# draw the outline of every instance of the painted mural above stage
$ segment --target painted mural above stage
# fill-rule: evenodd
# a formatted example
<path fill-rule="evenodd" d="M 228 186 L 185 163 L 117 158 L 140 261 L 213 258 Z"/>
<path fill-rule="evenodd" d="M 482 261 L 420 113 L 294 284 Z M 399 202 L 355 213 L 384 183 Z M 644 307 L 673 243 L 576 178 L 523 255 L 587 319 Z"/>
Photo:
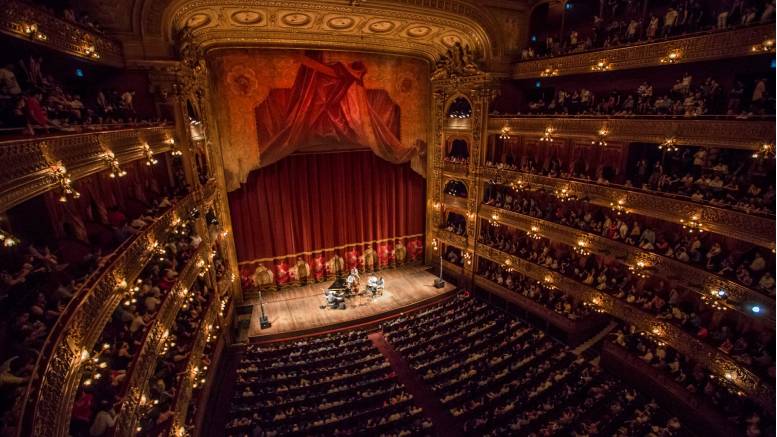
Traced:
<path fill-rule="evenodd" d="M 251 171 L 271 164 L 293 153 L 369 148 L 382 159 L 394 163 L 409 162 L 416 172 L 423 174 L 427 140 L 429 89 L 429 67 L 424 61 L 384 55 L 345 52 L 245 49 L 230 49 L 216 52 L 210 59 L 215 84 L 215 113 L 218 118 L 228 190 L 234 190 L 244 183 Z"/>

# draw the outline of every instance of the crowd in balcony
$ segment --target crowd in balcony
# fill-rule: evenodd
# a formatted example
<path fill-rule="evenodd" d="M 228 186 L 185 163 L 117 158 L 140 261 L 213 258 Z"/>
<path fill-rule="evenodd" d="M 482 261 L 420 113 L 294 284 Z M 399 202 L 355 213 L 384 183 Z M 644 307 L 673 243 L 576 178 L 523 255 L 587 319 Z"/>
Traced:
<path fill-rule="evenodd" d="M 237 380 L 226 428 L 227 436 L 300 434 L 313 435 L 346 435 L 351 429 L 376 435 L 432 435 L 432 422 L 421 415 L 422 410 L 414 404 L 412 396 L 398 383 L 390 365 L 379 351 L 374 347 L 364 331 L 353 330 L 294 341 L 247 346 L 237 371 Z"/>
<path fill-rule="evenodd" d="M 22 399 L 30 375 L 34 368 L 40 350 L 58 319 L 74 296 L 117 255 L 114 250 L 143 230 L 171 207 L 176 197 L 160 194 L 147 205 L 148 209 L 129 214 L 117 204 L 108 209 L 106 224 L 97 227 L 103 231 L 90 234 L 88 244 L 74 237 L 74 228 L 68 225 L 64 227 L 65 234 L 62 240 L 52 245 L 42 241 L 25 242 L 3 255 L 3 267 L 0 271 L 0 299 L 3 324 L 3 337 L 0 358 L 4 363 L 2 372 L 5 381 L 0 389 L 3 427 L 14 427 L 17 412 L 13 406 Z M 99 216 L 98 211 L 92 211 L 95 218 Z M 79 250 L 73 250 L 74 244 Z"/>
<path fill-rule="evenodd" d="M 127 285 L 122 298 L 92 351 L 87 357 L 89 366 L 85 367 L 71 417 L 70 432 L 74 437 L 84 436 L 95 437 L 107 435 L 115 424 L 122 405 L 127 399 L 127 382 L 135 370 L 134 365 L 161 310 L 174 291 L 178 278 L 203 240 L 195 232 L 193 224 L 187 222 L 177 226 L 155 256 L 151 258 L 135 283 Z M 196 287 L 191 290 L 179 290 L 185 295 L 199 301 L 204 288 Z M 167 417 L 156 417 L 161 424 Z M 161 387 L 157 379 L 156 386 Z"/>
<path fill-rule="evenodd" d="M 463 140 L 457 139 L 452 141 L 447 150 L 444 158 L 445 162 L 456 164 L 467 164 L 469 161 L 469 152 L 467 143 Z"/>
<path fill-rule="evenodd" d="M 444 259 L 449 262 L 460 267 L 464 265 L 464 260 L 462 256 L 462 253 L 460 249 L 452 246 L 448 246 L 445 251 Z"/>
<path fill-rule="evenodd" d="M 652 278 L 646 269 L 635 266 L 631 266 L 586 253 L 579 253 L 567 246 L 552 243 L 536 233 L 530 234 L 522 231 L 508 230 L 504 227 L 494 228 L 486 224 L 481 228 L 480 243 L 564 275 L 581 284 L 609 294 L 657 318 L 674 324 L 691 335 L 730 356 L 745 367 L 749 368 L 773 381 L 775 372 L 774 350 L 766 346 L 774 342 L 773 334 L 747 323 L 739 323 L 744 316 L 729 311 L 719 310 L 711 304 L 704 301 L 695 293 L 668 284 L 663 280 Z M 733 344 L 747 344 L 746 350 L 733 354 Z"/>
<path fill-rule="evenodd" d="M 579 179 L 605 185 L 618 185 L 628 189 L 639 189 L 672 196 L 717 207 L 734 209 L 753 214 L 775 215 L 774 160 L 766 156 L 753 156 L 753 152 L 699 147 L 680 146 L 678 151 L 669 153 L 665 156 L 642 157 L 629 164 L 629 173 L 618 174 L 610 168 L 583 157 L 565 162 L 554 156 L 544 162 L 538 162 L 531 156 L 516 157 L 509 152 L 497 162 L 489 160 L 484 165 L 557 178 Z"/>
<path fill-rule="evenodd" d="M 119 126 L 150 126 L 164 124 L 163 120 L 137 113 L 134 103 L 135 91 L 131 88 L 117 89 L 101 89 L 93 96 L 82 96 L 79 92 L 67 86 L 60 73 L 52 70 L 43 56 L 32 55 L 12 62 L 6 62 L 0 69 L 0 133 L 33 135 L 59 132 L 66 133 L 102 129 Z"/>
<path fill-rule="evenodd" d="M 148 397 L 150 401 L 146 410 L 141 412 L 141 418 L 136 429 L 137 435 L 146 435 L 150 436 L 161 435 L 165 429 L 169 429 L 175 414 L 174 407 L 180 393 L 180 385 L 184 379 L 191 376 L 191 370 L 187 368 L 189 364 L 193 346 L 198 335 L 203 335 L 202 323 L 213 294 L 204 280 L 198 280 L 191 288 L 191 292 L 179 311 L 174 324 L 170 329 L 170 335 L 166 338 L 164 347 L 158 358 L 155 370 L 150 380 Z"/>
<path fill-rule="evenodd" d="M 740 241 L 732 248 L 723 236 L 707 232 L 700 232 L 694 228 L 685 229 L 682 225 L 656 220 L 593 204 L 584 199 L 559 199 L 551 192 L 540 189 L 535 191 L 525 190 L 516 191 L 508 187 L 491 186 L 486 191 L 484 200 L 485 204 L 568 226 L 598 235 L 692 265 L 773 297 L 775 293 L 774 257 L 768 251 Z"/>
<path fill-rule="evenodd" d="M 389 342 L 406 357 L 413 369 L 433 391 L 455 419 L 463 424 L 464 431 L 469 435 L 613 435 L 622 429 L 623 435 L 644 435 L 649 429 L 659 435 L 664 431 L 673 436 L 681 433 L 682 426 L 678 419 L 669 417 L 653 402 L 648 402 L 581 356 L 576 356 L 563 346 L 536 329 L 462 293 L 451 299 L 417 313 L 401 317 L 382 326 L 384 334 Z M 637 397 L 641 400 L 640 406 L 651 405 L 640 412 L 640 420 L 636 421 L 628 415 L 635 411 Z M 627 405 L 617 402 L 622 397 L 628 397 Z"/>
<path fill-rule="evenodd" d="M 481 257 L 478 263 L 478 274 L 483 277 L 503 287 L 520 294 L 559 314 L 572 320 L 580 319 L 592 313 L 590 307 L 578 303 L 568 295 L 559 290 L 553 288 L 538 281 L 533 280 L 514 270 Z"/>
<path fill-rule="evenodd" d="M 704 31 L 719 31 L 744 26 L 774 22 L 775 16 L 775 0 L 735 1 L 728 4 L 721 2 L 716 10 L 700 1 L 689 1 L 671 0 L 667 6 L 664 2 L 652 7 L 648 14 L 642 15 L 642 3 L 630 0 L 609 0 L 604 3 L 603 16 L 593 15 L 590 26 L 578 27 L 566 30 L 561 40 L 549 33 L 544 39 L 535 38 L 521 53 L 522 60 L 576 53 L 592 50 L 611 48 L 644 42 L 652 42 Z"/>
<path fill-rule="evenodd" d="M 721 416 L 730 421 L 748 437 L 773 434 L 771 419 L 749 398 L 723 376 L 712 375 L 701 363 L 695 362 L 673 348 L 630 325 L 620 327 L 610 334 L 610 341 L 653 368 L 657 374 L 667 376 L 678 385 L 697 398 L 697 403 L 707 402 L 717 409 Z M 747 350 L 747 344 L 741 341 L 736 347 L 741 353 Z"/>
<path fill-rule="evenodd" d="M 451 180 L 446 184 L 445 189 L 445 193 L 452 196 L 466 198 L 468 194 L 468 192 L 465 184 L 461 181 Z"/>
<path fill-rule="evenodd" d="M 446 221 L 444 227 L 445 231 L 451 232 L 457 235 L 462 236 L 466 235 L 466 229 L 467 225 L 465 217 L 459 214 L 450 211 L 447 215 Z"/>
<path fill-rule="evenodd" d="M 745 118 L 753 116 L 774 115 L 775 111 L 774 91 L 769 84 L 766 74 L 745 87 L 744 83 L 738 80 L 726 91 L 715 78 L 709 77 L 700 82 L 695 82 L 692 75 L 687 72 L 669 88 L 658 90 L 645 80 L 636 90 L 622 90 L 612 89 L 605 92 L 595 93 L 585 88 L 565 89 L 557 88 L 554 97 L 546 101 L 544 97 L 528 102 L 528 113 L 538 115 L 584 115 L 624 117 L 645 115 L 694 117 L 709 115 L 724 115 Z M 744 93 L 746 89 L 753 90 L 748 94 Z"/>

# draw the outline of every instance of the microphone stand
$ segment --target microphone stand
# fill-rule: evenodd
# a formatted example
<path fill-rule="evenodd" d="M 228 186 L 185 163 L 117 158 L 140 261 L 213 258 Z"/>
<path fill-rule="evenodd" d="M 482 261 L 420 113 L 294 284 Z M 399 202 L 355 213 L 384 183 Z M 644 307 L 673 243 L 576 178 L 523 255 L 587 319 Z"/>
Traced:
<path fill-rule="evenodd" d="M 259 290 L 259 299 L 261 315 L 260 318 L 260 329 L 265 329 L 270 327 L 271 325 L 266 314 L 265 313 L 263 305 L 263 301 L 262 294 L 261 290 Z"/>

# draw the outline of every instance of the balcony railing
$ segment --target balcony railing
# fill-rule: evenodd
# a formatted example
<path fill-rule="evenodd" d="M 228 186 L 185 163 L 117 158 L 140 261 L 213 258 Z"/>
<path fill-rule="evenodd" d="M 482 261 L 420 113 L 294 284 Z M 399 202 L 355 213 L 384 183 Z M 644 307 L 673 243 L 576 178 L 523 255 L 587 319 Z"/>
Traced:
<path fill-rule="evenodd" d="M 711 291 L 723 289 L 727 292 L 728 299 L 722 303 L 728 307 L 752 316 L 750 309 L 755 303 L 766 310 L 766 316 L 772 323 L 775 319 L 775 300 L 759 292 L 707 271 L 674 259 L 643 250 L 637 247 L 594 234 L 545 220 L 511 211 L 482 204 L 479 213 L 481 217 L 488 220 L 495 211 L 500 217 L 499 222 L 524 231 L 530 231 L 532 226 L 539 227 L 541 235 L 553 241 L 576 247 L 581 240 L 585 242 L 585 248 L 591 252 L 599 255 L 614 257 L 622 262 L 632 265 L 642 260 L 656 275 L 676 282 L 701 295 L 710 295 Z"/>
<path fill-rule="evenodd" d="M 554 271 L 483 245 L 478 245 L 476 255 L 500 264 L 508 260 L 512 268 L 527 276 L 558 288 L 577 300 L 587 302 L 615 317 L 633 325 L 640 331 L 648 332 L 664 341 L 672 347 L 697 362 L 702 363 L 713 373 L 720 376 L 725 375 L 728 380 L 750 396 L 764 408 L 770 410 L 774 404 L 774 391 L 752 372 L 742 367 L 730 357 L 721 351 L 702 342 L 673 324 L 658 319 L 636 307 L 605 293 L 570 279 Z"/>
<path fill-rule="evenodd" d="M 155 154 L 168 151 L 171 147 L 170 140 L 174 139 L 174 129 L 170 127 L 154 127 L 148 128 L 128 129 L 81 134 L 53 136 L 20 140 L 0 141 L 0 162 L 14 164 L 0 166 L 0 212 L 58 186 L 51 166 L 61 162 L 73 181 L 110 168 L 105 156 L 107 151 L 112 152 L 121 165 L 145 157 L 143 146 L 147 143 Z"/>
<path fill-rule="evenodd" d="M 598 138 L 598 133 L 603 127 L 608 130 L 607 141 L 639 142 L 660 144 L 668 138 L 675 138 L 677 145 L 701 145 L 721 148 L 754 150 L 760 148 L 762 144 L 774 142 L 774 118 L 759 121 L 729 120 L 710 119 L 701 117 L 694 118 L 678 117 L 673 118 L 657 116 L 619 118 L 588 116 L 561 116 L 557 117 L 539 116 L 492 116 L 488 119 L 488 130 L 490 134 L 499 135 L 504 127 L 508 127 L 511 132 L 527 137 L 541 138 L 548 127 L 554 128 L 554 136 L 561 138 L 582 138 L 590 141 Z"/>
<path fill-rule="evenodd" d="M 483 184 L 501 172 L 514 180 L 519 179 L 530 185 L 542 186 L 552 191 L 559 189 L 566 189 L 579 198 L 585 197 L 595 204 L 608 207 L 612 203 L 623 202 L 623 206 L 637 214 L 677 223 L 695 216 L 704 224 L 705 230 L 734 238 L 767 248 L 774 248 L 774 234 L 775 220 L 723 208 L 705 205 L 662 195 L 656 195 L 640 190 L 633 190 L 611 185 L 603 185 L 575 180 L 555 178 L 509 170 L 498 171 L 490 167 L 482 167 L 479 172 Z"/>
<path fill-rule="evenodd" d="M 651 67 L 667 64 L 672 53 L 671 63 L 686 63 L 755 55 L 765 53 L 752 48 L 760 45 L 767 39 L 774 39 L 774 23 L 766 24 L 726 31 L 692 35 L 680 38 L 619 47 L 518 62 L 514 68 L 512 78 L 522 79 L 592 73 L 592 67 L 603 61 L 608 67 L 607 71 Z"/>
<path fill-rule="evenodd" d="M 467 247 L 467 235 L 459 235 L 441 228 L 437 232 L 437 237 L 444 242 L 445 242 L 462 249 Z"/>
<path fill-rule="evenodd" d="M 200 272 L 197 263 L 208 259 L 209 249 L 206 244 L 201 244 L 197 251 L 189 260 L 181 273 L 177 282 L 160 307 L 153 325 L 148 331 L 128 371 L 124 401 L 118 414 L 114 435 L 121 436 L 133 435 L 139 408 L 152 400 L 146 399 L 143 395 L 147 386 L 156 367 L 156 363 L 172 326 L 195 280 Z"/>
<path fill-rule="evenodd" d="M 50 13 L 28 3 L 17 0 L 6 0 L 0 10 L 0 32 L 50 48 L 66 54 L 75 56 L 91 61 L 113 66 L 120 67 L 124 65 L 122 46 L 118 41 L 107 37 L 80 25 L 55 16 Z"/>
<path fill-rule="evenodd" d="M 83 351 L 92 351 L 99 337 L 121 299 L 122 293 L 115 291 L 134 282 L 156 249 L 158 242 L 165 241 L 176 218 L 187 215 L 193 208 L 209 201 L 215 195 L 215 184 L 210 183 L 205 186 L 205 191 L 192 193 L 117 251 L 117 257 L 99 273 L 92 277 L 68 304 L 45 341 L 33 371 L 23 404 L 23 415 L 18 435 L 35 435 L 60 436 L 65 435 L 70 423 L 70 412 L 80 380 L 79 366 Z"/>

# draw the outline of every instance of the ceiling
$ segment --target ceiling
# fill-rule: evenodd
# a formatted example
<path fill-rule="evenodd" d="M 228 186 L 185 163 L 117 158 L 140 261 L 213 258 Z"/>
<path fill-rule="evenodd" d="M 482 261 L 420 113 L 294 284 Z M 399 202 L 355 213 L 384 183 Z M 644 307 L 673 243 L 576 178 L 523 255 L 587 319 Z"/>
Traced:
<path fill-rule="evenodd" d="M 227 46 L 299 47 L 311 48 L 322 47 L 409 55 L 434 60 L 457 42 L 470 47 L 482 61 L 489 63 L 515 51 L 519 40 L 526 35 L 525 25 L 530 3 L 511 0 L 123 0 L 84 0 L 92 15 L 124 42 L 125 53 L 129 59 L 164 59 L 172 56 L 175 37 L 181 29 L 188 27 L 192 32 L 194 42 L 206 49 Z"/>

